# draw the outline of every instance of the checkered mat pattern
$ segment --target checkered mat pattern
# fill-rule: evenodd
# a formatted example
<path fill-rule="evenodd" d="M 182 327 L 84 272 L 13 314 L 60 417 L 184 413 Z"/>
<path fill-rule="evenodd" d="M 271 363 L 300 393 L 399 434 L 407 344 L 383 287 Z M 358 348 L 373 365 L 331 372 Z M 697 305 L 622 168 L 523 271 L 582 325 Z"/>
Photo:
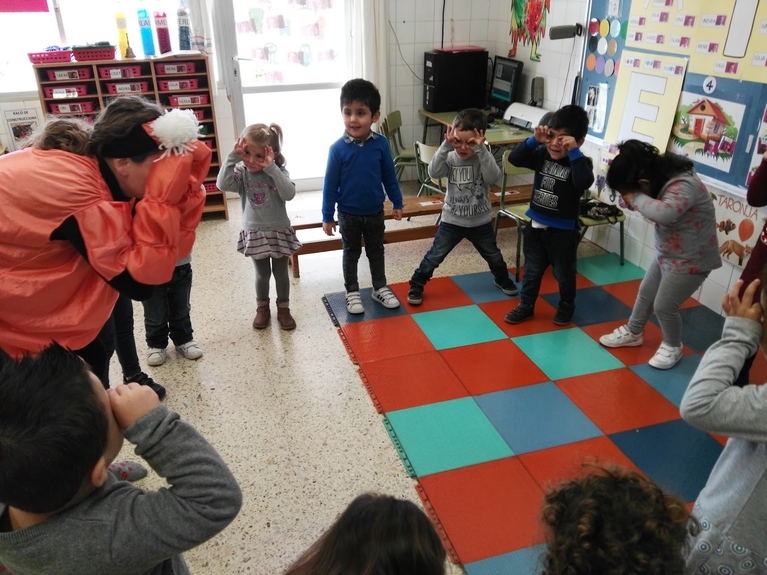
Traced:
<path fill-rule="evenodd" d="M 641 472 L 692 504 L 723 447 L 724 439 L 696 430 L 681 420 L 678 409 L 681 397 L 704 352 L 721 334 L 723 317 L 691 299 L 682 306 L 684 357 L 671 371 L 654 370 L 647 363 L 663 339 L 655 318 L 646 326 L 644 346 L 609 350 L 598 343 L 598 337 L 627 322 L 644 270 L 627 263 L 621 267 L 616 254 L 578 260 L 576 311 L 571 325 L 562 327 L 552 324 L 558 301 L 558 285 L 550 273 L 544 279 L 534 318 L 513 326 L 502 319 L 519 302 L 496 289 L 490 272 L 434 279 L 425 288 L 423 305 L 407 305 L 407 283 L 390 286 L 403 305 L 391 311 L 372 301 L 369 290 L 361 290 L 365 314 L 347 314 L 344 292 L 325 295 L 324 302 L 406 468 L 417 481 L 417 492 L 438 526 L 453 561 L 463 564 L 469 575 L 539 573 L 544 537 L 539 518 L 543 495 L 552 484 L 584 472 L 583 462 L 616 463 Z M 767 362 L 760 356 L 751 374 L 754 381 L 767 380 Z"/>

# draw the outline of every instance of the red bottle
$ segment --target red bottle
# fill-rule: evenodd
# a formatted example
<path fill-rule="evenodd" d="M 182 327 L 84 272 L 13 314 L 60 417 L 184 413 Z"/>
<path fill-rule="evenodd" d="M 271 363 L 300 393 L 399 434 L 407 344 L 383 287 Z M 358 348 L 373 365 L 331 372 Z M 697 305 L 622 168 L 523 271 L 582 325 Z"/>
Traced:
<path fill-rule="evenodd" d="M 171 43 L 166 12 L 155 11 L 154 14 L 155 25 L 158 43 L 159 51 L 161 54 L 166 53 L 171 51 Z"/>

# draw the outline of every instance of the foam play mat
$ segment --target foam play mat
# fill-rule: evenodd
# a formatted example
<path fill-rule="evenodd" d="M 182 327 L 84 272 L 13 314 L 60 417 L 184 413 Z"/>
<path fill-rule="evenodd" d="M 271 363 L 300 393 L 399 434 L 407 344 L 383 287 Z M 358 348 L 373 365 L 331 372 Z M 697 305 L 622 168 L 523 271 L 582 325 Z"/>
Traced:
<path fill-rule="evenodd" d="M 606 349 L 597 340 L 627 321 L 644 271 L 628 262 L 621 267 L 615 254 L 579 259 L 575 316 L 569 326 L 552 324 L 558 300 L 558 285 L 549 271 L 543 282 L 533 318 L 517 325 L 507 324 L 502 317 L 517 305 L 519 297 L 508 297 L 494 286 L 491 272 L 433 279 L 426 287 L 422 306 L 407 305 L 407 282 L 390 286 L 403 305 L 391 311 L 371 300 L 369 288 L 361 291 L 365 314 L 347 314 L 344 292 L 327 294 L 323 299 L 329 313 L 408 473 L 417 480 L 417 491 L 439 529 L 452 560 L 463 565 L 469 575 L 538 574 L 545 535 L 539 520 L 543 496 L 551 485 L 590 470 L 584 463 L 616 463 L 643 473 L 690 504 L 700 492 L 725 440 L 700 431 L 681 421 L 678 409 L 681 397 L 704 352 L 720 336 L 724 317 L 691 299 L 682 306 L 684 357 L 672 370 L 657 370 L 646 364 L 663 339 L 655 318 L 647 325 L 642 347 Z M 767 380 L 767 362 L 760 356 L 751 372 L 752 382 Z"/>

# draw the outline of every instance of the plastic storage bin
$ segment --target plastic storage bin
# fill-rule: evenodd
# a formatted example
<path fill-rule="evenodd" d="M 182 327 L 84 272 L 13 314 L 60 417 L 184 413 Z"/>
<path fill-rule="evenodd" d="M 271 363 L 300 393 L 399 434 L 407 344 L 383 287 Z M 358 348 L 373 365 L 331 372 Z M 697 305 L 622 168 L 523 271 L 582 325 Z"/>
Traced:
<path fill-rule="evenodd" d="M 76 61 L 108 60 L 113 60 L 115 57 L 115 46 L 94 46 L 90 47 L 73 47 L 72 53 Z"/>
<path fill-rule="evenodd" d="M 51 114 L 87 113 L 94 111 L 94 103 L 91 101 L 83 101 L 81 102 L 74 102 L 66 104 L 58 103 L 49 103 Z"/>
<path fill-rule="evenodd" d="M 90 79 L 92 75 L 90 68 L 75 68 L 77 69 L 61 70 L 47 70 L 47 76 L 50 81 L 68 81 L 80 79 Z"/>
<path fill-rule="evenodd" d="M 191 74 L 195 72 L 195 62 L 183 62 L 185 63 L 164 64 L 158 63 L 155 67 L 156 72 L 158 75 L 181 74 Z"/>
<path fill-rule="evenodd" d="M 220 191 L 215 182 L 205 182 L 203 185 L 205 189 L 206 193 L 211 193 Z"/>
<path fill-rule="evenodd" d="M 198 89 L 198 79 L 182 79 L 180 80 L 158 80 L 158 83 L 160 91 L 169 91 L 190 90 Z"/>
<path fill-rule="evenodd" d="M 48 63 L 70 62 L 73 54 L 72 50 L 61 50 L 57 51 L 51 51 L 28 53 L 29 61 L 35 64 Z"/>
<path fill-rule="evenodd" d="M 56 99 L 63 98 L 75 98 L 87 95 L 87 85 L 73 85 L 69 86 L 44 87 L 43 91 L 46 98 L 52 98 Z"/>
<path fill-rule="evenodd" d="M 208 104 L 208 96 L 205 94 L 200 94 L 196 95 L 189 95 L 169 96 L 169 102 L 171 106 L 196 105 L 203 105 Z"/>
<path fill-rule="evenodd" d="M 98 67 L 99 77 L 106 79 L 110 79 L 130 78 L 140 76 L 142 75 L 140 66 L 123 66 L 119 67 Z"/>
<path fill-rule="evenodd" d="M 121 94 L 144 93 L 149 92 L 149 83 L 145 81 L 141 82 L 123 83 L 106 83 L 107 89 L 109 94 Z"/>

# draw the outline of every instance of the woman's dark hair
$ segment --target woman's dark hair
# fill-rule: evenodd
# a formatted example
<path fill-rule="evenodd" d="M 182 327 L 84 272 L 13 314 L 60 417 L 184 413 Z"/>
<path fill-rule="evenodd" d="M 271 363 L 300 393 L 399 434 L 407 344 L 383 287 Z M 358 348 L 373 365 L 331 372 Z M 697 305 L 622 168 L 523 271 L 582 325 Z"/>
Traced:
<path fill-rule="evenodd" d="M 153 149 L 143 149 L 152 147 L 152 140 L 141 126 L 156 119 L 163 114 L 163 108 L 138 96 L 120 96 L 109 103 L 101 112 L 94 124 L 90 139 L 90 154 L 102 159 L 106 157 L 129 157 L 136 162 L 141 162 L 148 156 L 156 152 L 158 148 L 156 144 Z M 116 155 L 112 150 L 120 150 L 121 144 L 127 146 L 136 146 L 138 140 L 138 147 L 143 151 L 134 155 Z"/>
<path fill-rule="evenodd" d="M 78 117 L 48 117 L 45 122 L 34 134 L 27 145 L 43 150 L 56 149 L 79 155 L 87 155 L 90 143 L 89 139 L 92 128 L 88 123 Z"/>
<path fill-rule="evenodd" d="M 278 167 L 283 168 L 286 164 L 286 160 L 281 151 L 283 136 L 283 132 L 280 126 L 275 123 L 268 124 L 258 123 L 246 127 L 241 136 L 252 143 L 264 146 L 269 145 L 274 153 L 274 162 Z"/>
<path fill-rule="evenodd" d="M 661 154 L 655 146 L 632 138 L 618 145 L 619 153 L 612 161 L 608 170 L 606 180 L 608 186 L 618 192 L 640 190 L 640 180 L 647 180 L 650 185 L 650 197 L 657 198 L 662 188 L 672 177 L 687 172 L 692 172 L 694 168 L 693 162 L 685 157 L 668 152 Z"/>
<path fill-rule="evenodd" d="M 87 366 L 77 355 L 54 343 L 34 357 L 27 356 L 15 361 L 0 350 L 0 502 L 30 513 L 49 513 L 59 510 L 76 495 L 87 475 L 105 452 L 108 436 L 108 425 L 104 408 L 95 392 Z"/>
<path fill-rule="evenodd" d="M 425 513 L 412 502 L 384 495 L 364 494 L 357 497 L 326 532 L 286 571 L 284 575 L 445 575 L 446 552 L 436 531 Z"/>
<path fill-rule="evenodd" d="M 613 465 L 607 468 L 595 468 L 594 472 L 584 477 L 566 482 L 550 491 L 545 497 L 542 518 L 549 532 L 548 546 L 544 556 L 543 575 L 683 575 L 686 571 L 682 553 L 688 534 L 698 532 L 698 522 L 691 518 L 682 500 L 675 496 L 664 492 L 654 483 L 642 475 Z"/>

